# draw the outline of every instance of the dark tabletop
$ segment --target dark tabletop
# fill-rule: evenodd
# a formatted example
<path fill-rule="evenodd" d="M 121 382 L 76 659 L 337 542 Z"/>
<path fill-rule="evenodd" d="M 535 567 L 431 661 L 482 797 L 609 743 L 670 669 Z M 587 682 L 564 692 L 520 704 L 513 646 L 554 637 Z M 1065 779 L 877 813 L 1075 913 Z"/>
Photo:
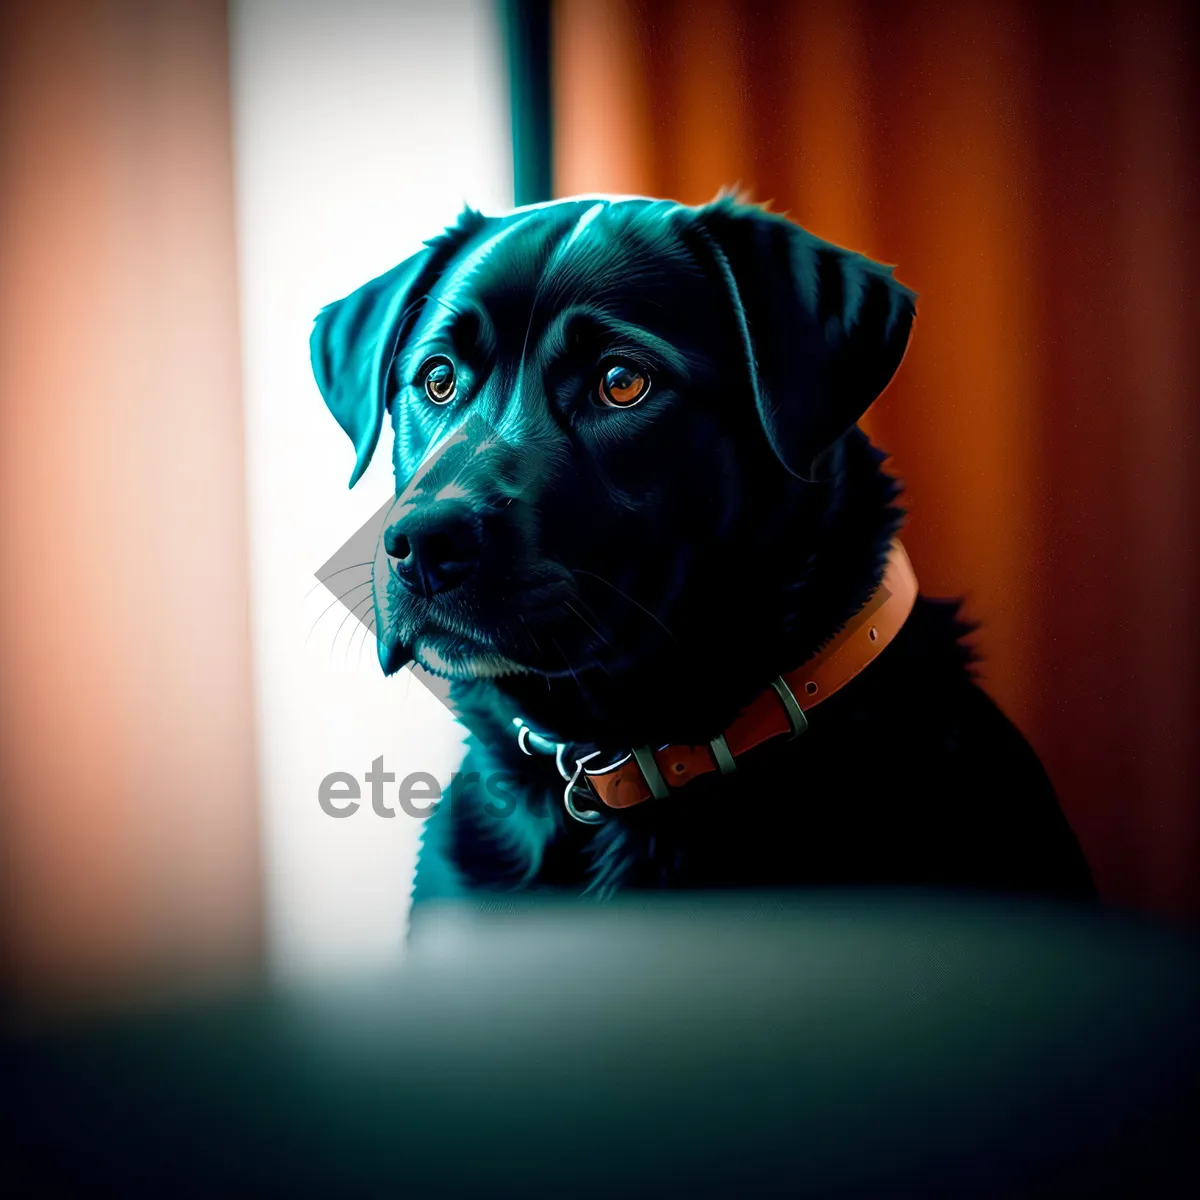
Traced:
<path fill-rule="evenodd" d="M 628 902 L 607 907 L 520 905 L 429 913 L 403 969 L 387 976 L 68 1018 L 11 1009 L 0 1042 L 5 1111 L 0 1144 L 10 1194 L 313 1195 L 598 1195 L 1029 1196 L 1200 1194 L 1200 961 L 1196 934 L 1115 913 L 966 897 L 839 893 Z"/>

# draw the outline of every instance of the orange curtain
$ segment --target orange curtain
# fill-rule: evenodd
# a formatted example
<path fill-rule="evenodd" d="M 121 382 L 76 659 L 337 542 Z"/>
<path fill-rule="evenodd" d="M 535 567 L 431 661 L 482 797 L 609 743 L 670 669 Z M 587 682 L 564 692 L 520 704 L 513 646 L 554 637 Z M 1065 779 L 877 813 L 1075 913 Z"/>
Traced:
<path fill-rule="evenodd" d="M 554 37 L 555 193 L 635 192 L 701 203 L 735 182 L 820 235 L 897 266 L 897 277 L 921 293 L 914 341 L 897 378 L 864 421 L 906 483 L 911 516 L 905 537 L 926 593 L 963 596 L 979 631 L 986 686 L 1028 735 L 1046 763 L 1106 896 L 1117 902 L 1177 914 L 1200 913 L 1200 558 L 1200 494 L 1191 460 L 1197 449 L 1198 217 L 1200 19 L 1185 3 L 1042 4 L 1017 0 L 908 3 L 557 0 Z"/>
<path fill-rule="evenodd" d="M 225 5 L 218 0 L 41 0 L 0 6 L 0 547 L 6 576 L 0 603 L 0 923 L 8 982 L 33 990 L 123 989 L 149 982 L 177 984 L 245 971 L 259 958 L 260 906 Z"/>

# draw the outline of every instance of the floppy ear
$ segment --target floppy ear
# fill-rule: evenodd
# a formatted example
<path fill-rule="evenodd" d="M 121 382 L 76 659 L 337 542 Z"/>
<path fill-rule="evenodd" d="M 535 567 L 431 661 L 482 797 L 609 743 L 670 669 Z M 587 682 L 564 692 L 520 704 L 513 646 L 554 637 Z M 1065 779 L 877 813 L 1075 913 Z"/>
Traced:
<path fill-rule="evenodd" d="M 395 268 L 364 285 L 350 295 L 325 307 L 316 319 L 310 339 L 311 362 L 317 385 L 330 411 L 354 444 L 357 460 L 349 483 L 352 488 L 369 464 L 380 434 L 387 397 L 388 377 L 395 354 L 418 313 L 426 293 L 459 248 L 489 220 L 468 208 L 461 214 L 456 224 L 425 244 L 424 248 Z"/>
<path fill-rule="evenodd" d="M 699 233 L 731 293 L 749 363 L 758 411 L 768 440 L 781 461 L 795 476 L 812 480 L 817 458 L 857 421 L 892 378 L 904 354 L 914 318 L 916 294 L 892 278 L 892 268 L 822 240 L 782 217 L 729 199 L 721 199 L 695 212 Z"/>

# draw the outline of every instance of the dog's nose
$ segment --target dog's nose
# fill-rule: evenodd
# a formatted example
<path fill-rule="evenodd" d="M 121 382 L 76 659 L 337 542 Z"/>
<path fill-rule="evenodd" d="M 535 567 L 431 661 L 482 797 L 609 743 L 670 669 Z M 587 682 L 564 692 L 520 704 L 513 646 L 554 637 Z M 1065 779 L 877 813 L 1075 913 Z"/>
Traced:
<path fill-rule="evenodd" d="M 402 581 L 406 586 L 427 596 L 454 588 L 463 582 L 474 570 L 479 557 L 480 541 L 478 522 L 469 511 L 442 504 L 434 510 L 411 513 L 387 528 L 384 534 L 384 547 Z"/>

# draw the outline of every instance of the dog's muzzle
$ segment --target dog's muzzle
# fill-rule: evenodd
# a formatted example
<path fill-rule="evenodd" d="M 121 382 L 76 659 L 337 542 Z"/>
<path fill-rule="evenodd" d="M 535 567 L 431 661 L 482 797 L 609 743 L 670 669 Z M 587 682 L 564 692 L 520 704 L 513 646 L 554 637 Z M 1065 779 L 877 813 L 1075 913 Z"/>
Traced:
<path fill-rule="evenodd" d="M 384 532 L 384 547 L 402 583 L 410 590 L 427 597 L 456 588 L 473 574 L 478 564 L 482 542 L 479 520 L 465 505 L 442 502 L 427 508 L 413 509 Z"/>

